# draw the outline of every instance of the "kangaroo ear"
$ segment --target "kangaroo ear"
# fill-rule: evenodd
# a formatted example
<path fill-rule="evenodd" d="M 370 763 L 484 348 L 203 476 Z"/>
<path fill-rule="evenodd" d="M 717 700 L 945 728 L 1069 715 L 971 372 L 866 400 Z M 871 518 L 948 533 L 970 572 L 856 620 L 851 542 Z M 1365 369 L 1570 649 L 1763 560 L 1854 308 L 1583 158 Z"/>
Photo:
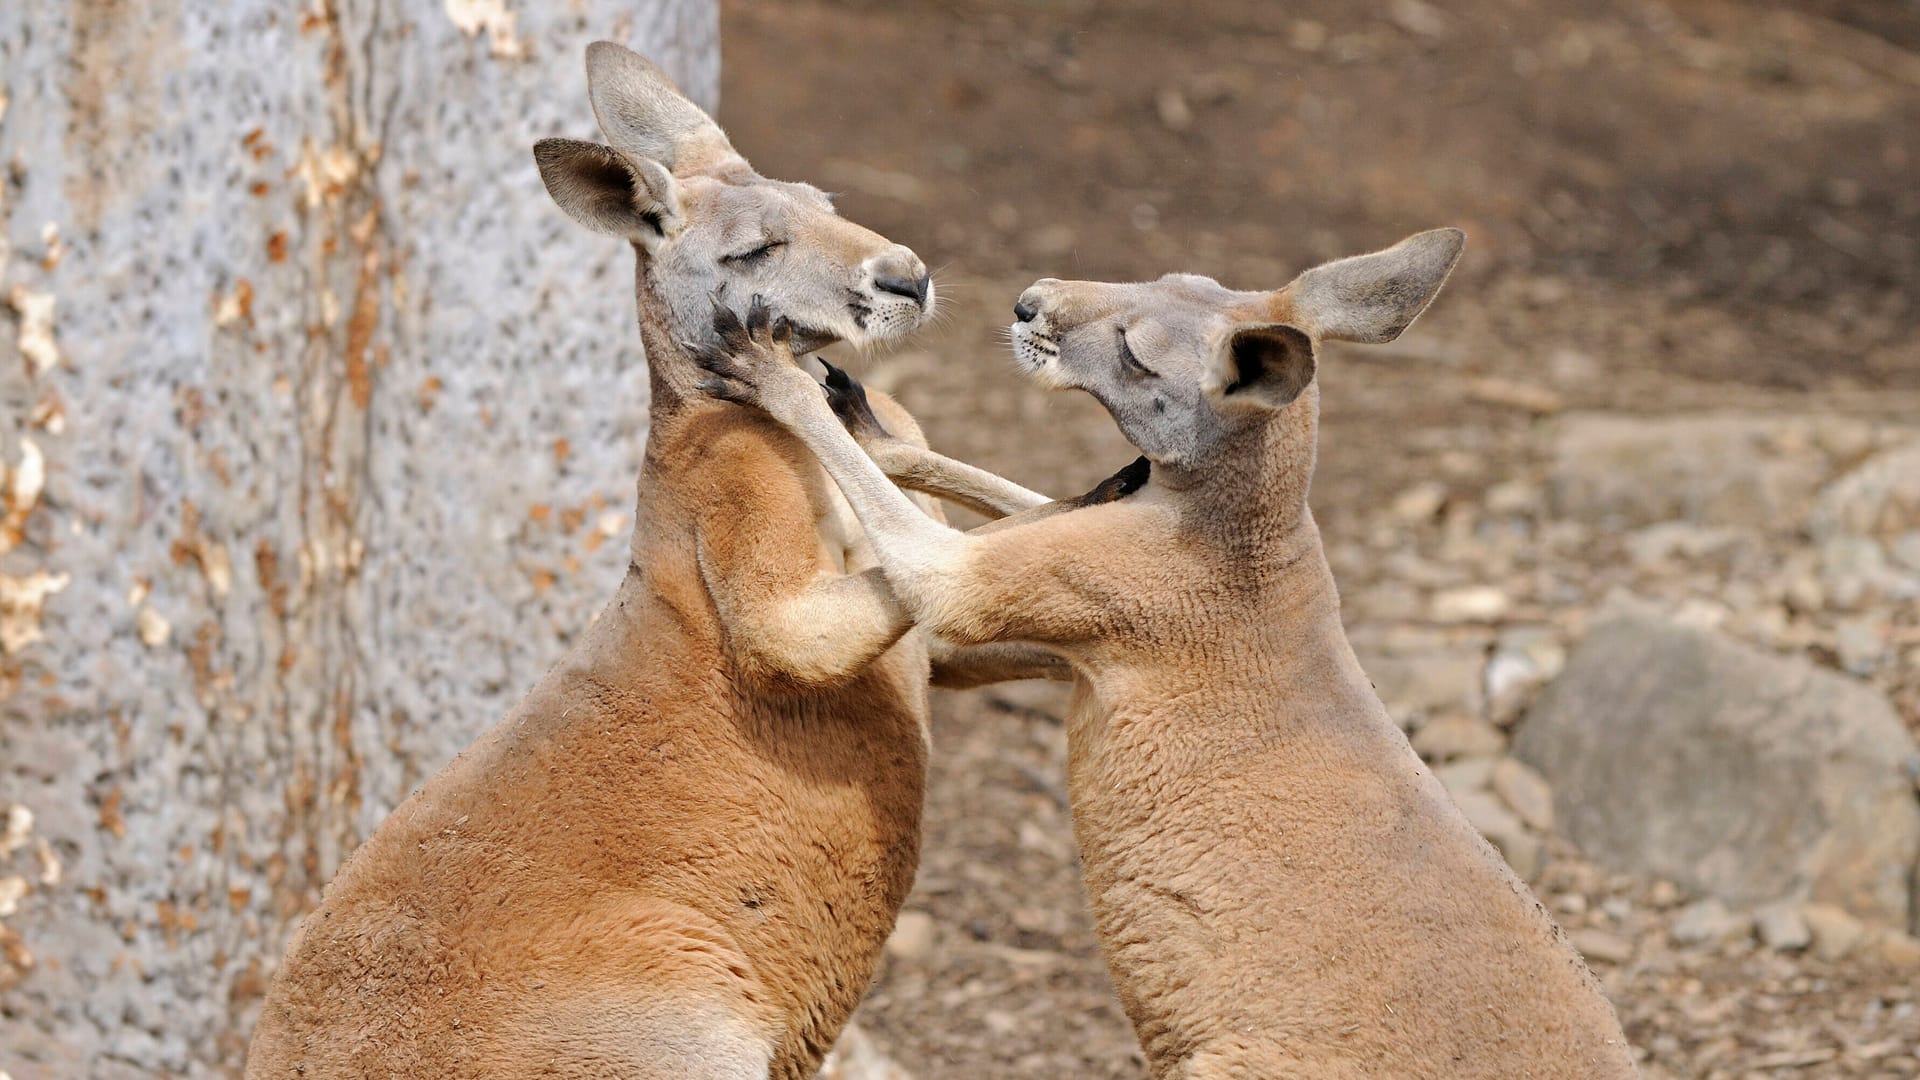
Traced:
<path fill-rule="evenodd" d="M 1244 324 L 1231 329 L 1218 349 L 1204 389 L 1219 406 L 1279 409 L 1294 401 L 1312 382 L 1317 366 L 1314 344 L 1309 335 L 1297 327 L 1283 323 Z"/>
<path fill-rule="evenodd" d="M 586 64 L 589 94 L 595 115 L 609 144 L 626 155 L 660 162 L 670 173 L 685 175 L 736 155 L 723 132 L 704 111 L 680 93 L 669 77 L 654 64 L 627 48 L 608 41 L 596 41 L 586 48 Z"/>
<path fill-rule="evenodd" d="M 1397 338 L 1432 301 L 1460 256 L 1466 237 L 1460 229 L 1446 228 L 1416 234 L 1385 250 L 1331 262 L 1304 272 L 1286 290 L 1291 296 L 1294 315 L 1322 338 L 1373 344 L 1389 342 Z"/>
<path fill-rule="evenodd" d="M 664 240 L 678 232 L 684 221 L 674 179 L 662 165 L 649 159 L 631 157 L 603 145 L 569 139 L 549 138 L 536 142 L 533 153 L 545 187 L 556 203 L 577 221 L 591 229 L 633 241 L 650 251 Z"/>

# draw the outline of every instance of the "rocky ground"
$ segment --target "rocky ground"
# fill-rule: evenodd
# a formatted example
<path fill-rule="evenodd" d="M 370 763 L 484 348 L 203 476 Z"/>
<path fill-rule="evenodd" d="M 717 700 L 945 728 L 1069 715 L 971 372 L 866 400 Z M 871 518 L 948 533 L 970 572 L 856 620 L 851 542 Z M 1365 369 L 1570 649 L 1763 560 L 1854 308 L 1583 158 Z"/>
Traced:
<path fill-rule="evenodd" d="M 1471 253 L 1433 311 L 1392 347 L 1335 349 L 1323 364 L 1323 449 L 1313 499 L 1344 596 L 1350 634 L 1389 706 L 1474 820 L 1531 881 L 1597 970 L 1653 1077 L 1909 1077 L 1920 1073 L 1920 947 L 1883 908 L 1912 878 L 1912 731 L 1920 729 L 1920 278 L 1920 13 L 1909 4 L 1653 2 L 1269 3 L 993 2 L 901 6 L 815 1 L 728 9 L 725 122 L 762 169 L 839 189 L 843 209 L 941 262 L 948 321 L 909 350 L 855 370 L 904 398 L 941 448 L 1055 494 L 1080 490 L 1132 456 L 1095 405 L 1019 383 L 996 340 L 1013 295 L 1037 275 L 1134 278 L 1189 268 L 1241 286 L 1275 287 L 1303 265 L 1445 222 L 1468 227 Z M 1081 894 L 1068 823 L 1059 691 L 1023 686 L 939 697 L 924 868 L 862 1019 L 876 1042 L 922 1077 L 1142 1076 L 1132 1039 L 1107 987 Z M 1679 841 L 1728 818 L 1766 823 L 1704 847 Z M 1621 701 L 1658 702 L 1658 723 L 1614 722 Z M 1565 730 L 1616 733 L 1570 755 Z"/>

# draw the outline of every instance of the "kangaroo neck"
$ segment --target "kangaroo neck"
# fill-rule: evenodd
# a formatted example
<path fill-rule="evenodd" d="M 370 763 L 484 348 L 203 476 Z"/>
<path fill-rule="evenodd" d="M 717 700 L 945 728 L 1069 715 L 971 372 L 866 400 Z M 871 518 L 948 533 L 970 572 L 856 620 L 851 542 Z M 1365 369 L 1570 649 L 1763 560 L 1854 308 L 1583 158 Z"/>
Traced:
<path fill-rule="evenodd" d="M 635 286 L 639 327 L 649 375 L 651 420 L 656 424 L 662 419 L 680 413 L 703 398 L 698 388 L 701 373 L 683 343 L 689 335 L 678 329 L 673 308 L 653 281 L 648 257 L 636 247 Z"/>

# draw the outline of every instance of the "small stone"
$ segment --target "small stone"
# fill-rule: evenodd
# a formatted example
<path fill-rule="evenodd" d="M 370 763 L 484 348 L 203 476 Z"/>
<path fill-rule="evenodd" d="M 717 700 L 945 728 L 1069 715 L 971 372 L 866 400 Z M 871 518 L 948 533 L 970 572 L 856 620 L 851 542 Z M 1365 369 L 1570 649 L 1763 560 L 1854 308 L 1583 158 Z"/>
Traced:
<path fill-rule="evenodd" d="M 1911 935 L 1895 930 L 1886 930 L 1879 935 L 1876 942 L 1879 957 L 1887 966 L 1902 970 L 1920 969 L 1920 940 Z"/>
<path fill-rule="evenodd" d="M 1554 819 L 1551 788 L 1536 770 L 1512 758 L 1503 758 L 1493 766 L 1489 780 L 1492 788 L 1529 828 L 1542 832 L 1549 832 L 1553 829 Z"/>
<path fill-rule="evenodd" d="M 1791 901 L 1779 901 L 1756 909 L 1754 915 L 1757 931 L 1762 942 L 1776 951 L 1796 951 L 1806 948 L 1812 941 L 1811 931 L 1797 904 Z"/>
<path fill-rule="evenodd" d="M 1483 497 L 1483 502 L 1488 513 L 1494 515 L 1513 516 L 1533 513 L 1539 509 L 1543 501 L 1543 492 L 1538 486 L 1521 480 L 1510 480 L 1498 483 L 1488 488 Z"/>
<path fill-rule="evenodd" d="M 1522 831 L 1523 827 L 1518 819 L 1499 801 L 1485 792 L 1472 792 L 1456 800 L 1456 804 L 1471 825 L 1484 836 L 1490 837 L 1495 834 L 1506 834 Z"/>
<path fill-rule="evenodd" d="M 1437 39 L 1445 36 L 1447 29 L 1447 19 L 1438 8 L 1421 0 L 1393 0 L 1388 9 L 1388 13 L 1393 22 L 1402 29 L 1416 36 Z"/>
<path fill-rule="evenodd" d="M 1543 416 L 1558 413 L 1565 407 L 1564 397 L 1545 386 L 1494 377 L 1485 377 L 1471 381 L 1467 387 L 1468 396 L 1477 401 L 1491 405 L 1524 411 Z"/>
<path fill-rule="evenodd" d="M 1835 626 L 1835 649 L 1842 667 L 1850 673 L 1863 676 L 1871 674 L 1881 666 L 1887 647 L 1885 633 L 1887 626 L 1883 620 L 1870 617 L 1841 619 Z"/>
<path fill-rule="evenodd" d="M 1448 760 L 1458 758 L 1491 757 L 1505 750 L 1505 738 L 1495 727 L 1476 718 L 1459 715 L 1438 717 L 1419 729 L 1411 738 L 1412 746 L 1421 756 L 1430 760 Z"/>
<path fill-rule="evenodd" d="M 1894 539 L 1889 546 L 1889 551 L 1894 560 L 1909 571 L 1920 573 L 1920 530 L 1905 532 Z"/>
<path fill-rule="evenodd" d="M 1617 923 L 1623 922 L 1631 916 L 1633 908 L 1630 900 L 1623 896 L 1612 896 L 1603 901 L 1601 905 L 1601 912 L 1610 920 Z"/>
<path fill-rule="evenodd" d="M 1010 913 L 1010 921 L 1016 930 L 1030 934 L 1043 934 L 1052 935 L 1057 933 L 1057 922 L 1056 913 L 1052 908 L 1030 905 L 1015 906 Z"/>
<path fill-rule="evenodd" d="M 1420 720 L 1453 711 L 1476 714 L 1482 709 L 1481 672 L 1483 661 L 1479 649 L 1446 648 L 1376 655 L 1369 649 L 1362 663 L 1391 715 L 1404 727 L 1414 726 Z"/>
<path fill-rule="evenodd" d="M 1525 652 L 1501 650 L 1495 653 L 1486 663 L 1484 676 L 1485 694 L 1491 715 L 1495 722 L 1504 724 L 1516 719 L 1535 691 L 1551 677 L 1544 674 L 1534 658 Z"/>
<path fill-rule="evenodd" d="M 1569 346 L 1560 346 L 1549 353 L 1546 362 L 1547 372 L 1555 384 L 1572 384 L 1589 382 L 1600 377 L 1607 369 L 1591 354 Z"/>
<path fill-rule="evenodd" d="M 1155 99 L 1155 107 L 1161 123 L 1170 131 L 1177 133 L 1184 132 L 1191 128 L 1194 119 L 1193 112 L 1185 97 L 1178 88 L 1167 87 L 1159 91 Z"/>
<path fill-rule="evenodd" d="M 1673 906 L 1679 901 L 1679 889 L 1673 882 L 1661 879 L 1652 883 L 1648 890 L 1647 901 L 1649 905 L 1657 909 L 1665 909 Z"/>
<path fill-rule="evenodd" d="M 1545 863 L 1545 850 L 1543 842 L 1533 833 L 1517 832 L 1490 839 L 1517 876 L 1529 883 L 1537 881 Z"/>
<path fill-rule="evenodd" d="M 912 1080 L 911 1074 L 886 1055 L 865 1032 L 857 1021 L 846 1026 L 818 1073 L 818 1080 Z"/>
<path fill-rule="evenodd" d="M 1438 766 L 1433 771 L 1450 795 L 1457 801 L 1462 795 L 1486 790 L 1495 761 L 1481 756 Z"/>
<path fill-rule="evenodd" d="M 1826 600 L 1825 590 L 1819 579 L 1810 572 L 1797 575 L 1789 580 L 1784 591 L 1784 599 L 1793 610 L 1803 614 L 1817 612 L 1824 608 Z"/>
<path fill-rule="evenodd" d="M 1870 596 L 1884 588 L 1889 579 L 1899 577 L 1888 565 L 1883 550 L 1872 537 L 1844 534 L 1831 537 L 1821 545 L 1820 552 L 1824 590 L 1829 604 L 1843 610 L 1854 610 Z"/>
<path fill-rule="evenodd" d="M 1853 950 L 1865 938 L 1866 930 L 1862 923 L 1847 911 L 1833 904 L 1806 904 L 1800 911 L 1811 933 L 1813 955 L 1825 961 L 1837 961 Z"/>
<path fill-rule="evenodd" d="M 1408 524 L 1419 524 L 1431 521 L 1437 514 L 1447 499 L 1447 490 L 1444 485 L 1434 481 L 1425 481 L 1403 491 L 1390 503 L 1389 511 L 1395 519 Z"/>
<path fill-rule="evenodd" d="M 1429 614 L 1434 621 L 1444 623 L 1489 622 L 1497 621 L 1509 609 L 1511 601 L 1505 592 L 1490 586 L 1470 586 L 1443 590 L 1435 594 L 1430 605 Z"/>
<path fill-rule="evenodd" d="M 1554 678 L 1565 668 L 1568 653 L 1553 627 L 1538 625 L 1517 625 L 1501 629 L 1496 647 L 1499 652 L 1520 654 L 1530 662 L 1539 678 L 1545 680 Z"/>
<path fill-rule="evenodd" d="M 1699 597 L 1689 597 L 1683 600 L 1672 616 L 1674 622 L 1680 626 L 1709 631 L 1718 629 L 1726 623 L 1732 612 L 1725 604 Z"/>
<path fill-rule="evenodd" d="M 1718 898 L 1707 898 L 1689 905 L 1681 911 L 1669 933 L 1676 944 L 1691 945 L 1714 943 L 1747 933 L 1752 922 L 1747 915 L 1731 911 Z"/>
<path fill-rule="evenodd" d="M 1070 860 L 1072 856 L 1072 846 L 1063 829 L 1049 829 L 1032 820 L 1025 820 L 1018 826 L 1017 843 L 1024 849 L 1041 853 L 1057 859 Z"/>
<path fill-rule="evenodd" d="M 1625 963 L 1633 958 L 1634 950 L 1632 942 L 1624 937 L 1599 928 L 1584 928 L 1570 933 L 1570 940 L 1587 960 L 1617 965 Z"/>
<path fill-rule="evenodd" d="M 1485 792 L 1470 792 L 1455 798 L 1456 804 L 1473 827 L 1492 843 L 1516 874 L 1529 882 L 1538 876 L 1542 864 L 1543 846 L 1498 799 Z"/>
<path fill-rule="evenodd" d="M 908 910 L 900 913 L 893 931 L 886 942 L 885 949 L 889 955 L 899 960 L 914 961 L 925 959 L 932 953 L 936 931 L 936 922 L 930 914 L 919 911 Z"/>
<path fill-rule="evenodd" d="M 1677 560 L 1695 562 L 1717 554 L 1739 543 L 1745 535 L 1737 529 L 1704 527 L 1683 521 L 1670 521 L 1649 525 L 1626 536 L 1626 544 L 1630 557 L 1636 566 L 1643 569 L 1657 568 Z"/>

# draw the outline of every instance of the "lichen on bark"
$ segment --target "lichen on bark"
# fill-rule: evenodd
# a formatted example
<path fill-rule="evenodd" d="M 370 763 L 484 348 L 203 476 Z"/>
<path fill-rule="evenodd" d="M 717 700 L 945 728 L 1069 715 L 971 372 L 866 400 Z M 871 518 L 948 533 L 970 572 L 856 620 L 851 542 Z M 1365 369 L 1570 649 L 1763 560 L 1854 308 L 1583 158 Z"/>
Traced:
<path fill-rule="evenodd" d="M 656 58 L 710 106 L 718 86 L 717 14 L 712 0 L 562 5 L 324 0 L 307 4 L 84 1 L 0 6 L 0 424 L 0 534 L 0 813 L 23 807 L 32 829 L 0 858 L 0 881 L 21 881 L 0 928 L 0 1043 L 11 1078 L 231 1075 L 285 935 L 345 855 L 403 795 L 509 707 L 584 624 L 624 570 L 624 544 L 606 543 L 608 518 L 628 513 L 645 434 L 646 386 L 625 252 L 572 228 L 542 194 L 527 149 L 541 135 L 593 136 L 579 57 L 593 37 L 616 38 Z"/>

